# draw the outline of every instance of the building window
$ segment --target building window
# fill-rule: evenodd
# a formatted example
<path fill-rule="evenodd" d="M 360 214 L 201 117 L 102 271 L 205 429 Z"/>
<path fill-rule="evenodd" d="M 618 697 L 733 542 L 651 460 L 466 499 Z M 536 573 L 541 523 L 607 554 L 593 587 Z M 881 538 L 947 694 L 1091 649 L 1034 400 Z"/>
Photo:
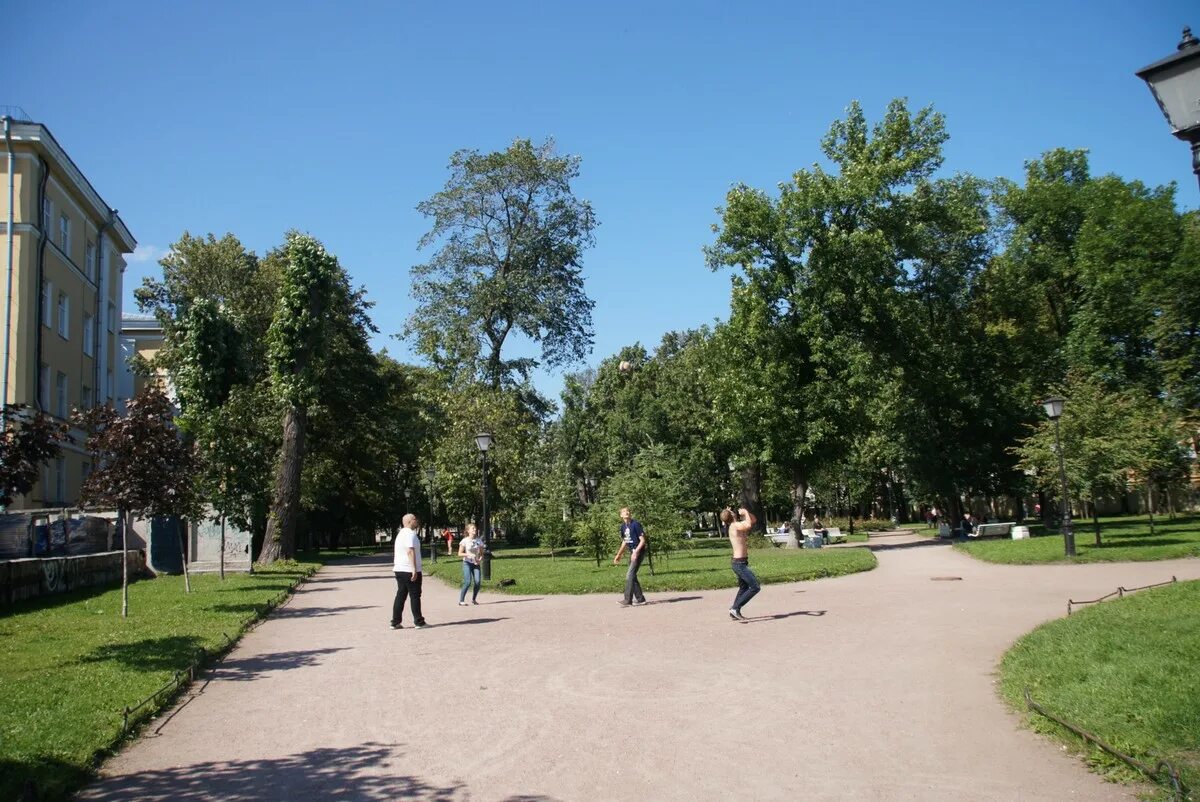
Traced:
<path fill-rule="evenodd" d="M 88 241 L 86 246 L 85 267 L 85 273 L 89 280 L 95 282 L 95 267 L 94 263 L 95 257 L 95 246 L 93 242 Z"/>
<path fill-rule="evenodd" d="M 83 351 L 86 356 L 92 357 L 94 354 L 94 318 L 90 315 L 84 312 L 83 319 Z"/>
<path fill-rule="evenodd" d="M 59 221 L 60 225 L 60 245 L 64 253 L 70 256 L 70 219 L 66 214 L 62 214 Z"/>
<path fill-rule="evenodd" d="M 52 282 L 45 281 L 42 286 L 42 321 L 44 326 L 53 328 L 53 310 L 52 306 L 53 288 Z"/>
<path fill-rule="evenodd" d="M 65 459 L 60 457 L 55 460 L 56 475 L 55 480 L 55 496 L 56 500 L 62 502 L 66 497 L 65 479 L 66 475 Z"/>
<path fill-rule="evenodd" d="M 81 409 L 85 411 L 91 409 L 93 405 L 92 390 L 89 386 L 82 386 L 81 391 Z"/>
<path fill-rule="evenodd" d="M 44 235 L 49 237 L 53 215 L 53 201 L 48 197 L 43 197 L 41 229 Z"/>
<path fill-rule="evenodd" d="M 70 318 L 69 309 L 69 297 L 61 291 L 58 295 L 58 323 L 57 332 L 65 339 L 69 339 L 69 322 Z"/>
<path fill-rule="evenodd" d="M 107 372 L 106 381 L 106 392 L 108 401 L 112 401 L 114 397 L 114 376 L 113 372 L 110 368 Z"/>
<path fill-rule="evenodd" d="M 58 372 L 56 376 L 56 387 L 55 414 L 60 418 L 66 419 L 68 414 L 68 404 L 67 400 L 68 396 L 67 377 L 64 373 Z"/>
<path fill-rule="evenodd" d="M 46 411 L 49 407 L 49 394 L 50 372 L 49 366 L 45 364 L 41 364 L 39 374 L 38 403 L 41 410 Z"/>
<path fill-rule="evenodd" d="M 114 303 L 110 301 L 108 304 L 107 325 L 107 329 L 109 333 L 114 333 L 115 331 L 116 308 Z"/>

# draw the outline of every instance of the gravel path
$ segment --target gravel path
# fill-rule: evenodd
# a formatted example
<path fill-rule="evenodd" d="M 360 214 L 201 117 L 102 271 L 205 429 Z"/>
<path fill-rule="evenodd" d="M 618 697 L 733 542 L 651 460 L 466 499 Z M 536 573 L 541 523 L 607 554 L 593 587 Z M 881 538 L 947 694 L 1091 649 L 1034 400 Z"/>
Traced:
<path fill-rule="evenodd" d="M 613 594 L 578 597 L 481 596 L 480 607 L 457 608 L 456 591 L 432 580 L 424 592 L 428 629 L 391 631 L 387 626 L 394 587 L 389 560 L 327 566 L 242 642 L 184 701 L 104 766 L 103 777 L 78 797 L 89 800 L 433 799 L 438 800 L 831 800 L 835 799 L 1134 800 L 1134 790 L 1105 783 L 1051 742 L 1023 729 L 994 693 L 994 668 L 1011 641 L 1046 620 L 1064 615 L 1067 598 L 1094 598 L 1118 587 L 1200 577 L 1200 561 L 1016 567 L 984 564 L 958 554 L 945 545 L 902 535 L 871 538 L 881 563 L 875 571 L 829 580 L 766 587 L 744 610 L 753 620 L 738 624 L 727 619 L 731 590 L 652 594 L 646 608 L 622 609 L 615 605 L 624 570 L 613 569 Z"/>

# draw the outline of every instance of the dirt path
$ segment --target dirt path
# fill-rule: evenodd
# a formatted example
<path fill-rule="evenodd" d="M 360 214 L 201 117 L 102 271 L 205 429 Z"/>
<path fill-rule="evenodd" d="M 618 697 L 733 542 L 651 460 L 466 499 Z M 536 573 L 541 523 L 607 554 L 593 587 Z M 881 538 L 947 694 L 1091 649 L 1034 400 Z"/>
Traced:
<path fill-rule="evenodd" d="M 1011 641 L 1043 621 L 1063 615 L 1067 598 L 1094 598 L 1118 587 L 1200 576 L 1200 561 L 1019 567 L 978 563 L 941 544 L 896 536 L 871 539 L 881 561 L 878 570 L 839 579 L 767 587 L 746 608 L 749 624 L 727 619 L 731 591 L 651 594 L 647 607 L 623 610 L 615 604 L 620 577 L 614 572 L 614 594 L 579 597 L 484 597 L 480 607 L 457 608 L 456 591 L 432 581 L 424 594 L 429 629 L 388 629 L 394 583 L 385 560 L 327 567 L 239 645 L 190 698 L 104 767 L 105 777 L 79 797 L 91 800 L 265 800 L 269 799 L 608 800 L 844 799 L 1097 800 L 1134 799 L 1132 790 L 1104 783 L 1052 743 L 1021 728 L 995 695 L 993 669 Z"/>

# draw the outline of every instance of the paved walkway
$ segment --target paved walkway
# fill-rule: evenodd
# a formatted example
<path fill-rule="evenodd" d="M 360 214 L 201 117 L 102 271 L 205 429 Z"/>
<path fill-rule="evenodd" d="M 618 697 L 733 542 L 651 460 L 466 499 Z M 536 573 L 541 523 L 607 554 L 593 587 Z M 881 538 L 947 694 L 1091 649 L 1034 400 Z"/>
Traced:
<path fill-rule="evenodd" d="M 897 536 L 872 539 L 881 563 L 876 571 L 830 580 L 767 587 L 745 610 L 756 618 L 742 625 L 727 619 L 731 591 L 650 594 L 651 606 L 623 610 L 615 604 L 620 577 L 614 569 L 614 594 L 579 597 L 485 597 L 480 607 L 458 608 L 455 591 L 433 581 L 425 592 L 428 629 L 387 629 L 394 583 L 385 560 L 328 566 L 240 644 L 185 701 L 103 768 L 105 777 L 80 795 L 89 800 L 437 799 L 464 800 L 778 800 L 1115 800 L 1136 798 L 1131 790 L 1102 781 L 1052 743 L 1022 728 L 994 694 L 994 669 L 1004 650 L 1022 633 L 1065 612 L 1066 598 L 1094 598 L 1121 586 L 1200 577 L 1200 560 L 1072 566 L 997 566 L 976 562 L 943 545 Z"/>

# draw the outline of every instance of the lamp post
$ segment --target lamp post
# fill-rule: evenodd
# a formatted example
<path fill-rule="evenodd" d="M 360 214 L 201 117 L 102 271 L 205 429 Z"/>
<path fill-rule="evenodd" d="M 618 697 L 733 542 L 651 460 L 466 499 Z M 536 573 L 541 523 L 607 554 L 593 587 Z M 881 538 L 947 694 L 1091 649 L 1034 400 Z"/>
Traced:
<path fill-rule="evenodd" d="M 1062 397 L 1052 396 L 1041 403 L 1048 417 L 1054 421 L 1056 450 L 1058 458 L 1062 498 L 1062 519 L 1061 528 L 1064 540 L 1065 556 L 1074 557 L 1076 553 L 1071 512 L 1071 505 L 1060 436 L 1059 423 L 1065 401 Z"/>
<path fill-rule="evenodd" d="M 1185 27 L 1176 52 L 1136 72 L 1137 76 L 1146 82 L 1176 137 L 1191 144 L 1193 171 L 1200 179 L 1200 41 L 1193 36 L 1190 27 Z"/>
<path fill-rule="evenodd" d="M 434 512 L 434 483 L 437 473 L 435 468 L 431 466 L 427 468 L 424 472 L 429 491 L 429 520 L 428 524 L 430 534 L 431 560 L 436 563 L 437 559 L 436 552 L 437 538 L 433 522 Z"/>
<path fill-rule="evenodd" d="M 481 574 L 483 580 L 490 580 L 491 574 L 490 531 L 488 501 L 488 453 L 495 440 L 491 433 L 481 432 L 474 437 L 482 459 L 482 519 L 484 543 L 484 550 Z"/>

